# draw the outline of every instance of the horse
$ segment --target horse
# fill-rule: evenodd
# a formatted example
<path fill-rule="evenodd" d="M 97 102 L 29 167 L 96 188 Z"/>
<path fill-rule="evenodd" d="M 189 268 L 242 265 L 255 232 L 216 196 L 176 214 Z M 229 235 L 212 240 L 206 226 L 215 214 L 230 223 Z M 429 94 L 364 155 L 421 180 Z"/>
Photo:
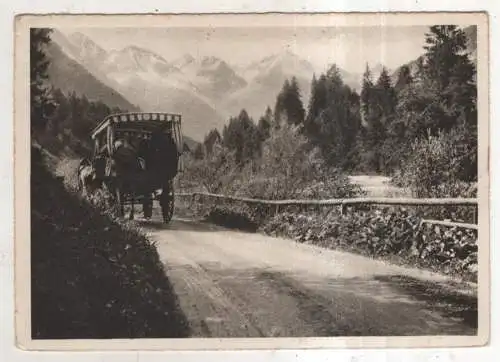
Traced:
<path fill-rule="evenodd" d="M 108 161 L 106 174 L 112 175 L 111 180 L 108 186 L 112 191 L 120 208 L 120 214 L 124 215 L 124 204 L 127 198 L 130 200 L 132 206 L 129 218 L 134 219 L 134 207 L 136 195 L 143 195 L 145 198 L 147 193 L 146 171 L 146 167 L 144 158 L 140 156 L 135 148 L 126 140 L 120 140 L 115 143 L 115 150 L 112 157 Z"/>
<path fill-rule="evenodd" d="M 99 186 L 96 177 L 96 173 L 92 163 L 88 158 L 84 158 L 80 161 L 77 173 L 78 189 L 84 197 L 88 197 L 89 193 L 93 193 Z"/>

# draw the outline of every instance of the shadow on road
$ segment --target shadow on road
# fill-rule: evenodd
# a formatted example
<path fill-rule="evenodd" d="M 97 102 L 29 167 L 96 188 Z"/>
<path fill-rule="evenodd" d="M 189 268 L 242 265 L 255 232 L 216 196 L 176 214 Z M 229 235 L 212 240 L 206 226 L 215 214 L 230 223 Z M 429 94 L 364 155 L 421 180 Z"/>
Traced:
<path fill-rule="evenodd" d="M 228 230 L 224 228 L 207 222 L 203 220 L 190 220 L 174 218 L 170 223 L 166 224 L 159 220 L 139 220 L 134 221 L 140 226 L 146 228 L 157 230 L 189 231 L 192 232 L 218 232 Z"/>
<path fill-rule="evenodd" d="M 424 284 L 419 281 L 396 276 L 364 279 L 360 278 L 340 279 L 331 280 L 321 286 L 300 283 L 284 274 L 266 271 L 259 274 L 259 279 L 273 285 L 273 289 L 294 299 L 300 319 L 313 327 L 317 336 L 391 336 L 441 334 L 471 335 L 477 333 L 477 301 L 472 298 L 450 294 L 438 286 Z M 390 283 L 385 288 L 383 283 Z"/>
<path fill-rule="evenodd" d="M 435 282 L 425 281 L 402 275 L 387 276 L 375 276 L 375 280 L 386 283 L 393 287 L 406 293 L 414 299 L 425 302 L 430 309 L 436 310 L 448 317 L 461 319 L 465 324 L 472 328 L 478 328 L 478 305 L 476 296 L 462 293 Z"/>

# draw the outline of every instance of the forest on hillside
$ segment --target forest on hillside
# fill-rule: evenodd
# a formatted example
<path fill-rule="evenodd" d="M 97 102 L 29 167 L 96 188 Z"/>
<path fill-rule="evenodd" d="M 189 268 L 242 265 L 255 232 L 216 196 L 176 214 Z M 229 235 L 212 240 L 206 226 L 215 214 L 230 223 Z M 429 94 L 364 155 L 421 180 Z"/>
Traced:
<path fill-rule="evenodd" d="M 50 61 L 47 55 L 47 48 L 51 40 L 51 29 L 33 28 L 31 32 L 30 53 L 30 82 L 31 104 L 31 128 L 32 138 L 54 154 L 58 154 L 62 152 L 74 154 L 78 156 L 89 156 L 92 149 L 89 137 L 90 131 L 96 126 L 98 122 L 111 113 L 127 112 L 129 110 L 110 106 L 101 101 L 91 101 L 84 95 L 78 95 L 74 92 L 64 93 L 61 89 L 54 87 L 48 72 Z"/>
<path fill-rule="evenodd" d="M 231 117 L 222 131 L 212 130 L 187 162 L 187 169 L 180 183 L 183 188 L 199 183 L 212 192 L 223 192 L 263 198 L 352 196 L 360 192 L 346 180 L 345 174 L 382 174 L 391 176 L 395 184 L 409 189 L 417 197 L 458 197 L 475 196 L 477 176 L 477 99 L 476 70 L 467 53 L 467 38 L 463 30 L 456 26 L 431 26 L 426 34 L 424 55 L 417 60 L 417 70 L 412 74 L 409 65 L 400 67 L 396 81 L 392 81 L 387 69 L 383 68 L 380 74 L 373 74 L 367 64 L 359 94 L 344 83 L 338 67 L 334 63 L 326 73 L 312 78 L 310 103 L 304 106 L 296 78 L 286 80 L 272 107 L 268 107 L 256 122 L 244 109 L 235 117 Z"/>

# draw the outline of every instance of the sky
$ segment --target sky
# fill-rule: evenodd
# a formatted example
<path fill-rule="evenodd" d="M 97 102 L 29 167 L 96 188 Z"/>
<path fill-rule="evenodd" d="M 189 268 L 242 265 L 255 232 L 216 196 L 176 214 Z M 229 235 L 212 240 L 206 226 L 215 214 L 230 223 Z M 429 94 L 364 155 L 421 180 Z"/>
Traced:
<path fill-rule="evenodd" d="M 393 69 L 421 55 L 423 51 L 424 37 L 429 27 L 419 26 L 392 27 L 382 26 L 370 27 L 360 26 L 358 27 L 310 27 L 262 28 L 258 27 L 224 28 L 89 28 L 58 29 L 67 34 L 77 31 L 86 35 L 106 50 L 119 50 L 129 45 L 133 45 L 154 51 L 169 61 L 177 59 L 185 54 L 190 54 L 195 57 L 204 56 L 216 56 L 235 66 L 242 66 L 287 49 L 312 63 L 316 69 L 323 70 L 333 62 L 347 71 L 359 73 L 364 70 L 366 63 L 373 65 L 381 64 Z"/>

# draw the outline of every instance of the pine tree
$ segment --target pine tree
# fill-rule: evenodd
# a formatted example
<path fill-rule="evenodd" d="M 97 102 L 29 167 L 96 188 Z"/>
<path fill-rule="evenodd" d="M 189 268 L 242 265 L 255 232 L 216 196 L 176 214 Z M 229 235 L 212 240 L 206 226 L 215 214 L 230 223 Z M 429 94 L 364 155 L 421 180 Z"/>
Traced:
<path fill-rule="evenodd" d="M 275 109 L 275 120 L 278 125 L 284 122 L 295 125 L 303 125 L 305 116 L 305 111 L 301 99 L 299 86 L 296 77 L 293 77 L 289 82 L 288 78 L 284 83 L 282 89 L 277 97 Z"/>
<path fill-rule="evenodd" d="M 476 108 L 476 86 L 474 81 L 475 73 L 475 67 L 468 58 L 465 32 L 456 26 L 432 26 L 426 35 L 425 58 L 423 65 L 423 71 L 416 94 L 420 94 L 420 99 L 415 99 L 413 108 L 418 108 L 422 118 L 426 118 L 427 122 L 417 121 L 421 124 L 427 123 L 426 127 L 434 134 L 440 130 L 450 130 L 461 122 L 469 124 L 473 130 L 477 125 Z"/>
<path fill-rule="evenodd" d="M 215 145 L 216 144 L 221 142 L 222 138 L 218 130 L 216 129 L 212 129 L 205 137 L 203 143 L 204 147 L 206 151 L 207 155 L 211 155 L 214 147 Z"/>
<path fill-rule="evenodd" d="M 377 153 L 379 160 L 377 164 L 378 170 L 387 174 L 392 172 L 397 162 L 397 147 L 396 143 L 400 140 L 398 137 L 400 130 L 399 125 L 395 125 L 396 119 L 397 98 L 395 89 L 392 85 L 391 79 L 386 68 L 383 67 L 376 84 L 376 100 L 379 111 L 377 116 L 380 129 L 375 131 L 377 136 L 371 146 L 377 148 Z M 409 67 L 406 73 L 408 76 Z"/>
<path fill-rule="evenodd" d="M 50 41 L 51 29 L 33 28 L 30 31 L 30 83 L 31 113 L 30 117 L 31 121 L 31 127 L 32 131 L 37 131 L 44 130 L 49 118 L 55 110 L 56 104 L 51 96 L 51 90 L 48 84 L 48 72 L 49 61 L 46 54 L 46 48 Z"/>
<path fill-rule="evenodd" d="M 374 85 L 372 79 L 372 74 L 368 64 L 366 64 L 365 73 L 364 71 L 362 83 L 362 88 L 360 96 L 361 106 L 361 118 L 363 123 L 366 123 L 370 116 L 371 108 L 372 97 Z"/>
<path fill-rule="evenodd" d="M 317 83 L 315 104 L 311 116 L 315 113 L 317 114 L 313 122 L 317 134 L 312 138 L 322 151 L 327 164 L 343 167 L 350 161 L 346 158 L 351 152 L 354 145 L 357 133 L 359 129 L 360 121 L 358 116 L 359 112 L 359 98 L 343 81 L 339 68 L 334 64 L 329 69 L 325 75 L 321 76 Z"/>
<path fill-rule="evenodd" d="M 317 105 L 318 99 L 317 101 L 318 96 L 317 94 L 318 82 L 314 73 L 311 81 L 311 85 L 309 102 L 306 115 L 304 122 L 304 129 L 307 135 L 310 136 L 314 134 L 313 125 L 314 120 L 317 116 L 319 107 Z"/>
<path fill-rule="evenodd" d="M 426 62 L 425 66 L 426 76 L 431 79 L 437 95 L 441 116 L 438 120 L 440 129 L 449 130 L 460 128 L 471 150 L 470 164 L 477 164 L 477 86 L 475 80 L 476 70 L 467 53 L 467 38 L 465 32 L 458 26 L 432 26 L 426 36 Z M 471 167 L 465 177 L 471 179 L 477 176 L 477 168 Z"/>
<path fill-rule="evenodd" d="M 317 81 L 314 75 L 311 85 L 311 94 L 308 107 L 307 117 L 305 121 L 305 131 L 309 138 L 313 138 L 317 136 L 318 129 L 316 121 L 321 112 L 327 107 L 327 101 L 328 93 L 326 77 L 325 75 L 321 75 Z"/>
<path fill-rule="evenodd" d="M 224 128 L 223 133 L 223 144 L 230 150 L 235 151 L 235 158 L 236 162 L 239 166 L 243 166 L 247 162 L 258 157 L 260 155 L 261 145 L 260 135 L 257 127 L 247 113 L 243 108 L 238 117 L 230 119 L 228 123 Z"/>
<path fill-rule="evenodd" d="M 416 63 L 416 70 L 414 80 L 415 83 L 419 84 L 423 84 L 423 83 L 425 79 L 425 69 L 424 58 L 425 57 L 421 56 L 417 58 Z"/>
<path fill-rule="evenodd" d="M 446 89 L 451 82 L 457 78 L 461 81 L 466 83 L 471 82 L 474 74 L 474 67 L 468 58 L 467 52 L 467 39 L 463 30 L 453 25 L 447 26 L 431 26 L 429 31 L 426 35 L 426 44 L 424 48 L 426 51 L 426 62 L 425 67 L 426 75 L 437 83 L 439 92 Z"/>
<path fill-rule="evenodd" d="M 273 117 L 271 108 L 268 106 L 266 109 L 265 113 L 259 120 L 257 128 L 258 128 L 259 133 L 261 141 L 263 141 L 270 137 L 270 134 L 273 122 Z"/>
<path fill-rule="evenodd" d="M 382 171 L 384 162 L 383 157 L 382 146 L 386 138 L 385 125 L 386 121 L 390 122 L 390 118 L 393 115 L 396 104 L 394 93 L 388 73 L 384 66 L 376 84 L 373 84 L 371 72 L 367 64 L 363 78 L 361 96 L 361 113 L 362 119 L 365 129 L 363 133 L 362 144 L 363 152 L 361 156 L 364 168 L 378 173 Z"/>
<path fill-rule="evenodd" d="M 413 82 L 413 76 L 412 78 L 410 67 L 407 65 L 403 65 L 400 69 L 399 71 L 397 80 L 394 88 L 397 93 L 398 93 Z"/>
<path fill-rule="evenodd" d="M 327 80 L 328 78 L 329 88 L 334 89 L 338 89 L 344 85 L 344 83 L 341 75 L 340 70 L 336 64 L 332 64 L 328 70 L 326 74 Z"/>
<path fill-rule="evenodd" d="M 193 155 L 195 159 L 200 160 L 204 159 L 205 155 L 204 149 L 202 144 L 200 142 L 196 147 Z"/>
<path fill-rule="evenodd" d="M 286 121 L 286 111 L 285 107 L 287 94 L 289 93 L 290 85 L 288 78 L 284 83 L 281 90 L 278 94 L 276 101 L 274 110 L 275 128 L 279 128 L 280 124 Z"/>
<path fill-rule="evenodd" d="M 69 106 L 68 102 L 65 96 L 60 89 L 55 89 L 53 93 L 53 97 L 57 107 L 54 112 L 50 118 L 49 125 L 52 136 L 56 136 L 65 128 L 67 119 L 68 119 L 70 113 Z"/>
<path fill-rule="evenodd" d="M 454 142 L 454 149 L 462 148 L 467 150 L 467 157 L 458 154 L 454 157 L 463 169 L 460 178 L 467 180 L 473 180 L 477 175 L 477 126 L 475 68 L 467 54 L 466 34 L 456 26 L 431 26 L 426 36 L 425 55 L 418 58 L 416 63 L 417 71 L 412 82 L 398 92 L 397 121 L 389 131 L 399 140 L 401 154 L 405 153 L 404 148 L 408 143 L 408 139 L 425 139 L 429 134 L 444 139 L 450 137 L 461 142 Z M 421 155 L 411 155 L 407 149 L 407 154 L 402 163 L 402 168 L 412 158 L 418 157 Z"/>
<path fill-rule="evenodd" d="M 313 102 L 314 96 L 313 98 L 314 93 L 316 90 L 318 82 L 317 78 L 315 73 L 313 73 L 313 77 L 311 81 L 311 88 L 310 86 L 311 97 L 310 97 L 307 111 L 308 115 L 311 113 L 311 108 L 313 107 L 314 101 Z"/>
<path fill-rule="evenodd" d="M 397 101 L 396 97 L 396 93 L 391 83 L 391 79 L 386 68 L 387 67 L 383 67 L 380 75 L 377 81 L 375 88 L 375 95 L 377 106 L 378 112 L 378 117 L 380 117 L 383 124 L 386 124 L 391 122 L 394 115 Z"/>
<path fill-rule="evenodd" d="M 289 124 L 297 125 L 303 125 L 305 117 L 305 112 L 301 98 L 301 94 L 296 76 L 292 77 L 286 98 L 285 104 L 287 115 L 287 119 Z"/>

